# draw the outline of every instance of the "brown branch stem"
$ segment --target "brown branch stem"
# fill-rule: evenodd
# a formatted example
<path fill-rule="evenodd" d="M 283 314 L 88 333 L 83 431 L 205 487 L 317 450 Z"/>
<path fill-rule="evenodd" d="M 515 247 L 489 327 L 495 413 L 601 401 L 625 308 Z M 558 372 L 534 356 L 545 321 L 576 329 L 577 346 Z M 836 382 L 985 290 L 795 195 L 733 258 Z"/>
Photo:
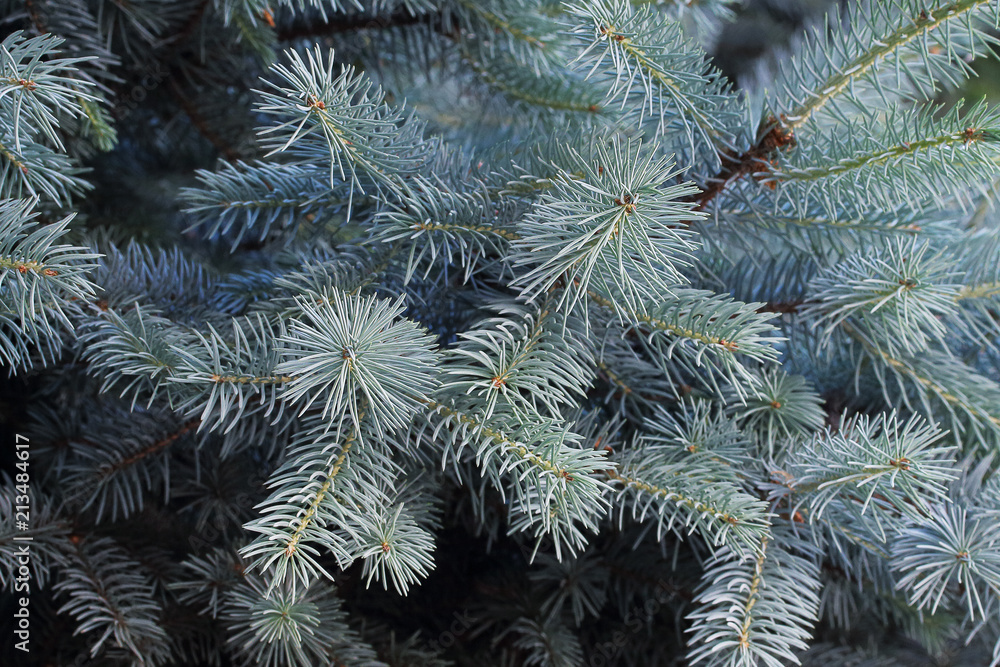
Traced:
<path fill-rule="evenodd" d="M 156 453 L 164 449 L 189 432 L 197 428 L 201 425 L 201 420 L 196 418 L 185 423 L 177 430 L 151 444 L 130 456 L 123 459 L 109 466 L 102 471 L 105 476 L 117 471 L 133 465 L 140 460 Z"/>
<path fill-rule="evenodd" d="M 695 210 L 702 210 L 730 184 L 749 174 L 754 175 L 768 172 L 775 153 L 785 146 L 796 144 L 792 133 L 773 118 L 763 127 L 758 142 L 739 155 L 729 150 L 721 155 L 722 166 L 718 173 L 706 181 L 703 191 L 690 199 L 696 203 Z"/>

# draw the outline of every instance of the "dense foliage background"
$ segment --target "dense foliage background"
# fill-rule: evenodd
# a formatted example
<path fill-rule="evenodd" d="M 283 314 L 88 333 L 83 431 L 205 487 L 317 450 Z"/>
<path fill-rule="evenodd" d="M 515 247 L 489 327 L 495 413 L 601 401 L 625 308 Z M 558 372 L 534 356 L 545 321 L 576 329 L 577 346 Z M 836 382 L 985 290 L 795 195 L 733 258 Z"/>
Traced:
<path fill-rule="evenodd" d="M 992 665 L 1000 661 L 1000 484 L 994 474 L 1000 434 L 1000 243 L 996 37 L 1000 1 L 701 0 L 552 2 L 545 0 L 0 0 L 0 361 L 11 374 L 0 383 L 0 569 L 3 664 L 60 665 L 712 665 Z M 30 534 L 30 654 L 17 649 L 18 550 Z M 31 506 L 27 528 L 16 521 L 16 505 Z"/>

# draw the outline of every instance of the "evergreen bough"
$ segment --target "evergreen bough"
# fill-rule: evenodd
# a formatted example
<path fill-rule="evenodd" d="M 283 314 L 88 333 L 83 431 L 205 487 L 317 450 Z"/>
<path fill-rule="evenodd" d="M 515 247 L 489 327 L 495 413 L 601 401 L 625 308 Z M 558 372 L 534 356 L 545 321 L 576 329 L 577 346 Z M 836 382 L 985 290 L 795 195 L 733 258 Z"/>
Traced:
<path fill-rule="evenodd" d="M 19 547 L 30 536 L 30 654 L 5 633 L 6 665 L 585 666 L 1000 665 L 1000 214 L 1000 115 L 988 101 L 953 101 L 998 43 L 998 0 L 847 0 L 733 85 L 704 50 L 741 9 L 735 0 L 475 0 L 4 0 L 0 14 L 0 361 L 11 373 L 3 392 L 7 461 L 0 487 L 0 574 L 7 620 L 15 607 Z M 30 442 L 30 456 L 14 454 L 15 435 Z M 29 504 L 28 526 L 14 519 Z"/>

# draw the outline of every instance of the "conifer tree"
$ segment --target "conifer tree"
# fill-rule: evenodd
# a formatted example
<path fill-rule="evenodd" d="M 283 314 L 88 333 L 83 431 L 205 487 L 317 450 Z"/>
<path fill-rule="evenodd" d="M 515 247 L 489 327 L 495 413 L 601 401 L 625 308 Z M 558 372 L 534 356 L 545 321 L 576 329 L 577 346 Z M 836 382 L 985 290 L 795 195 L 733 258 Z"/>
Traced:
<path fill-rule="evenodd" d="M 522 666 L 687 665 L 694 667 L 1000 665 L 1000 111 L 987 99 L 960 99 L 997 45 L 999 0 L 846 0 L 729 81 L 709 54 L 721 35 L 732 35 L 743 2 L 724 0 L 0 0 L 0 362 L 4 367 L 4 466 L 0 483 L 0 572 L 6 665 Z"/>

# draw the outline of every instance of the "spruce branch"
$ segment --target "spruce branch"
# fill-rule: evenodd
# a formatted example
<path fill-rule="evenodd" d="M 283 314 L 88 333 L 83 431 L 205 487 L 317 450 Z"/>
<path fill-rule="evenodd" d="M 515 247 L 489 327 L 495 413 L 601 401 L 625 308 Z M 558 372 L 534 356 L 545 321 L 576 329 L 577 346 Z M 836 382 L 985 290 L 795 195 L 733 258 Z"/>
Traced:
<path fill-rule="evenodd" d="M 959 286 L 953 282 L 954 274 L 951 258 L 943 253 L 933 253 L 927 241 L 895 239 L 862 253 L 855 253 L 814 277 L 810 289 L 811 302 L 803 311 L 803 316 L 814 322 L 813 327 L 822 328 L 821 345 L 829 345 L 835 332 L 848 324 L 852 331 L 860 332 L 878 348 L 891 356 L 914 355 L 943 340 L 947 332 L 944 322 L 957 316 L 956 300 L 960 293 Z"/>
<path fill-rule="evenodd" d="M 560 561 L 547 554 L 541 554 L 537 560 L 542 569 L 533 571 L 528 575 L 533 583 L 551 589 L 551 594 L 543 603 L 542 608 L 549 616 L 558 617 L 566 606 L 571 609 L 574 621 L 578 627 L 587 616 L 599 617 L 601 609 L 606 602 L 610 568 L 592 553 L 588 551 L 571 560 Z"/>
<path fill-rule="evenodd" d="M 518 512 L 510 519 L 512 531 L 532 530 L 537 539 L 536 550 L 542 538 L 550 537 L 558 557 L 566 550 L 573 555 L 586 543 L 581 529 L 596 530 L 598 520 L 608 511 L 607 486 L 596 474 L 608 468 L 605 452 L 577 446 L 580 436 L 555 420 L 538 416 L 528 422 L 518 413 L 495 414 L 488 420 L 481 416 L 481 409 L 447 405 L 437 401 L 427 401 L 426 425 L 421 431 L 424 437 L 434 439 L 440 436 L 454 449 L 445 457 L 452 459 L 457 472 L 460 458 L 467 447 L 474 449 L 476 461 L 486 479 L 503 492 L 509 489 L 512 496 L 510 503 Z"/>
<path fill-rule="evenodd" d="M 812 535 L 814 542 L 825 547 L 829 559 L 838 563 L 845 574 L 856 579 L 862 578 L 860 573 L 868 571 L 874 567 L 876 562 L 889 563 L 891 544 L 886 539 L 886 535 L 877 533 L 865 517 L 860 517 L 856 509 L 849 504 L 832 503 L 825 511 L 817 516 L 812 515 L 808 507 L 801 505 L 787 516 L 794 522 L 806 524 L 814 529 Z M 892 511 L 887 505 L 879 508 Z M 788 482 L 784 478 L 781 483 Z"/>
<path fill-rule="evenodd" d="M 65 73 L 74 70 L 76 65 L 88 61 L 89 57 L 49 58 L 65 40 L 49 33 L 26 39 L 21 31 L 15 31 L 0 42 L 0 110 L 4 135 L 9 130 L 13 137 L 13 148 L 20 154 L 28 144 L 34 143 L 35 136 L 40 133 L 61 153 L 65 149 L 57 130 L 59 122 L 56 114 L 84 115 L 79 101 L 97 102 L 98 98 L 84 89 L 90 82 L 69 77 Z"/>
<path fill-rule="evenodd" d="M 293 441 L 285 461 L 268 481 L 268 487 L 274 489 L 270 497 L 258 506 L 260 516 L 244 526 L 246 530 L 260 535 L 240 551 L 243 556 L 253 560 L 249 568 L 270 573 L 269 592 L 279 585 L 287 587 L 292 593 L 307 587 L 315 579 L 332 576 L 319 560 L 326 554 L 332 555 L 343 569 L 357 557 L 350 543 L 359 537 L 349 513 L 349 507 L 384 505 L 388 500 L 378 482 L 381 476 L 394 473 L 394 467 L 384 455 L 375 456 L 373 450 L 354 459 L 351 452 L 359 444 L 359 433 L 355 428 L 339 437 L 330 434 L 324 420 L 313 418 Z M 387 465 L 379 471 L 378 464 Z"/>
<path fill-rule="evenodd" d="M 865 354 L 874 362 L 873 369 L 887 401 L 893 404 L 896 392 L 901 398 L 901 402 L 908 407 L 915 405 L 921 408 L 925 415 L 932 416 L 942 407 L 950 418 L 956 439 L 968 430 L 977 435 L 1000 432 L 1000 418 L 995 413 L 996 400 L 1000 398 L 1000 386 L 989 378 L 974 372 L 968 366 L 952 356 L 935 350 L 927 350 L 916 356 L 897 358 L 878 348 L 875 343 L 849 325 L 842 325 L 848 335 L 858 343 Z M 894 385 L 889 382 L 890 377 L 894 380 Z"/>
<path fill-rule="evenodd" d="M 608 300 L 619 301 L 634 309 L 670 293 L 672 286 L 688 282 L 681 269 L 690 265 L 700 243 L 687 226 L 700 217 L 683 198 L 694 190 L 692 184 L 663 186 L 676 174 L 673 161 L 658 159 L 650 152 L 643 152 L 641 145 L 614 138 L 608 147 L 598 143 L 593 160 L 576 154 L 572 168 L 586 174 L 581 180 L 563 172 L 518 226 L 519 238 L 512 243 L 512 261 L 515 268 L 528 267 L 515 281 L 525 295 L 534 299 L 560 282 L 566 287 L 557 308 L 572 304 L 588 292 L 595 292 Z"/>
<path fill-rule="evenodd" d="M 234 589 L 242 581 L 246 574 L 246 566 L 238 553 L 230 549 L 216 548 L 201 556 L 191 556 L 181 564 L 185 572 L 181 579 L 171 584 L 168 589 L 185 605 L 200 605 L 199 612 L 213 619 L 218 618 L 227 592 Z"/>
<path fill-rule="evenodd" d="M 55 223 L 39 225 L 36 209 L 37 199 L 0 201 L 0 325 L 0 355 L 10 368 L 28 364 L 27 345 L 50 342 L 57 338 L 59 329 L 74 330 L 70 316 L 80 311 L 77 302 L 92 299 L 97 290 L 89 275 L 96 266 L 98 255 L 83 247 L 57 243 L 67 233 L 72 216 Z"/>
<path fill-rule="evenodd" d="M 106 537 L 85 539 L 73 534 L 70 538 L 69 565 L 53 590 L 69 599 L 59 608 L 59 613 L 67 613 L 79 622 L 74 634 L 99 633 L 97 637 L 87 636 L 92 639 L 90 657 L 96 657 L 113 645 L 126 650 L 135 665 L 162 665 L 170 659 L 171 653 L 166 632 L 162 626 L 163 609 L 156 595 L 151 579 L 144 569 L 111 539 Z"/>
<path fill-rule="evenodd" d="M 295 253 L 292 258 L 292 266 L 278 270 L 266 270 L 233 277 L 227 288 L 234 290 L 224 300 L 233 299 L 227 306 L 249 314 L 257 312 L 286 321 L 303 315 L 298 301 L 303 300 L 319 305 L 338 297 L 351 296 L 367 296 L 373 293 L 402 249 L 402 245 L 397 243 L 387 247 L 381 247 L 367 253 L 346 248 L 339 252 Z"/>
<path fill-rule="evenodd" d="M 724 394 L 718 379 L 724 378 L 735 395 L 742 397 L 759 382 L 743 363 L 743 357 L 748 362 L 771 362 L 777 358 L 777 350 L 773 347 L 774 339 L 767 336 L 775 329 L 770 322 L 774 314 L 759 311 L 760 304 L 746 304 L 706 291 L 685 289 L 658 307 L 624 314 L 626 322 L 640 334 L 640 343 L 657 365 L 670 376 L 677 378 L 674 390 L 684 384 L 680 377 L 701 378 L 707 388 L 720 396 Z M 615 304 L 597 294 L 596 303 L 609 308 L 615 308 Z"/>
<path fill-rule="evenodd" d="M 712 417 L 702 408 L 694 407 L 682 424 L 662 411 L 618 458 L 618 468 L 605 473 L 618 487 L 616 502 L 621 520 L 630 506 L 632 518 L 642 521 L 649 515 L 655 517 L 658 540 L 665 531 L 687 528 L 688 533 L 696 531 L 713 546 L 728 545 L 736 552 L 757 549 L 770 524 L 766 504 L 741 489 L 742 480 L 731 466 L 747 455 L 740 448 L 740 437 L 734 430 L 732 424 L 719 415 Z"/>
<path fill-rule="evenodd" d="M 325 58 L 320 48 L 307 52 L 305 59 L 295 51 L 287 52 L 289 65 L 276 65 L 272 68 L 281 83 L 267 83 L 273 91 L 260 91 L 263 100 L 258 109 L 263 115 L 276 117 L 280 124 L 261 129 L 260 133 L 271 154 L 285 153 L 291 156 L 295 165 L 329 164 L 329 184 L 332 189 L 338 181 L 351 184 L 351 191 L 366 192 L 365 185 L 378 189 L 395 186 L 405 175 L 415 173 L 427 161 L 429 148 L 423 140 L 421 123 L 407 118 L 384 103 L 384 93 L 351 67 L 337 66 L 332 51 Z"/>
<path fill-rule="evenodd" d="M 620 410 L 626 417 L 631 416 L 636 405 L 645 406 L 674 401 L 672 384 L 664 378 L 661 371 L 648 361 L 643 359 L 630 347 L 612 347 L 606 339 L 598 354 L 596 364 L 598 379 L 608 384 L 608 392 L 604 398 L 606 405 L 616 398 Z"/>
<path fill-rule="evenodd" d="M 796 442 L 799 438 L 808 437 L 822 428 L 825 417 L 822 407 L 822 399 L 802 376 L 790 375 L 778 368 L 765 368 L 759 375 L 760 384 L 746 399 L 745 405 L 741 405 L 734 394 L 728 403 L 728 412 L 739 420 L 742 428 L 748 431 L 758 433 L 767 450 L 768 457 L 773 458 L 781 443 Z"/>
<path fill-rule="evenodd" d="M 684 637 L 635 631 L 661 622 L 686 629 L 687 663 L 712 667 L 784 667 L 797 661 L 872 661 L 870 653 L 810 646 L 812 635 L 856 648 L 873 636 L 896 661 L 949 658 L 963 664 L 1000 663 L 999 477 L 994 471 L 1000 435 L 1000 234 L 995 212 L 998 118 L 986 103 L 938 107 L 996 45 L 1000 6 L 986 0 L 852 0 L 733 89 L 698 46 L 719 39 L 735 45 L 762 24 L 722 27 L 732 0 L 552 2 L 548 0 L 148 0 L 130 3 L 33 0 L 14 7 L 7 24 L 33 31 L 3 39 L 0 69 L 0 356 L 18 377 L 0 396 L 0 415 L 13 418 L 27 401 L 34 492 L 8 480 L 0 485 L 0 555 L 12 555 L 17 536 L 33 538 L 32 584 L 54 584 L 55 607 L 81 636 L 68 647 L 37 647 L 42 661 L 63 662 L 84 645 L 98 663 L 444 667 L 448 661 L 574 666 L 594 654 L 622 664 L 676 663 Z M 231 146 L 260 144 L 261 156 L 211 165 L 210 142 L 232 159 Z M 172 78 L 183 72 L 215 102 L 198 107 Z M 451 610 L 476 617 L 441 650 Z M 62 209 L 87 190 L 80 164 L 94 184 L 74 221 Z M 114 128 L 103 105 L 120 75 L 117 110 Z M 409 621 L 432 638 L 395 641 Z M 17 563 L 0 569 L 0 583 L 18 582 Z M 175 124 L 171 93 L 192 121 Z M 90 240 L 62 246 L 80 224 Z M 266 78 L 255 107 L 250 76 Z M 675 582 L 702 579 L 696 594 Z"/>
<path fill-rule="evenodd" d="M 384 663 L 377 661 L 375 651 L 347 624 L 346 614 L 332 588 L 323 582 L 317 582 L 305 588 L 270 588 L 266 580 L 249 573 L 226 595 L 221 614 L 229 630 L 229 642 L 241 665 L 284 666 L 306 667 L 317 664 L 354 665 L 361 667 L 383 667 Z M 271 595 L 265 595 L 265 590 L 272 590 Z"/>
<path fill-rule="evenodd" d="M 38 588 L 45 588 L 52 578 L 56 568 L 67 565 L 66 554 L 71 527 L 69 522 L 59 511 L 52 500 L 45 495 L 33 492 L 28 484 L 15 484 L 16 479 L 5 476 L 0 487 L 0 510 L 4 511 L 3 519 L 0 524 L 0 587 L 15 592 L 14 582 L 25 573 L 19 571 L 23 563 L 19 563 L 18 552 L 23 552 L 25 538 L 30 538 L 30 560 L 28 564 L 30 579 Z M 26 531 L 17 525 L 17 513 L 26 506 L 30 507 L 31 525 Z"/>
<path fill-rule="evenodd" d="M 654 138 L 679 130 L 686 138 L 685 153 L 692 158 L 706 159 L 710 168 L 718 166 L 717 152 L 730 147 L 735 139 L 729 128 L 736 125 L 741 113 L 739 97 L 731 94 L 724 78 L 709 65 L 703 50 L 686 39 L 679 23 L 672 21 L 654 7 L 636 6 L 624 0 L 603 0 L 592 3 L 569 5 L 569 15 L 591 21 L 596 32 L 577 59 L 581 67 L 589 67 L 588 80 L 600 71 L 602 79 L 609 84 L 608 102 L 621 102 L 621 107 L 639 111 L 639 125 L 649 116 L 655 122 Z M 585 40 L 583 26 L 572 32 Z M 611 67 L 603 66 L 606 58 L 610 60 Z M 633 88 L 639 93 L 633 97 Z"/>
<path fill-rule="evenodd" d="M 407 491 L 396 476 L 400 469 L 386 443 L 374 443 L 354 430 L 341 438 L 329 434 L 323 419 L 313 416 L 291 445 L 288 458 L 267 483 L 274 493 L 261 505 L 261 516 L 246 525 L 246 529 L 261 536 L 242 549 L 243 555 L 254 559 L 250 567 L 270 574 L 272 591 L 278 585 L 294 591 L 321 576 L 332 577 L 323 563 L 327 554 L 333 556 L 342 569 L 358 558 L 365 559 L 364 574 L 369 583 L 374 578 L 404 594 L 434 567 L 431 555 L 434 544 L 428 529 L 435 524 L 428 512 L 428 498 Z"/>
<path fill-rule="evenodd" d="M 471 188 L 460 190 L 452 189 L 438 177 L 417 176 L 400 184 L 401 203 L 387 201 L 385 207 L 376 214 L 371 227 L 373 236 L 370 243 L 384 245 L 405 241 L 410 247 L 406 263 L 405 282 L 409 283 L 416 275 L 425 281 L 436 266 L 456 264 L 464 269 L 464 281 L 468 281 L 479 265 L 507 256 L 509 243 L 520 238 L 512 222 L 524 212 L 524 204 L 515 200 L 496 198 L 482 181 L 474 181 Z"/>
<path fill-rule="evenodd" d="M 455 0 L 454 5 L 446 5 L 440 33 L 466 40 L 492 56 L 498 49 L 490 40 L 480 40 L 479 35 L 491 35 L 505 46 L 504 50 L 520 64 L 528 67 L 538 73 L 557 67 L 559 50 L 553 46 L 560 41 L 559 26 L 556 20 L 545 11 L 536 0 Z M 455 26 L 452 31 L 446 29 Z"/>
<path fill-rule="evenodd" d="M 208 238 L 231 238 L 234 249 L 248 237 L 263 241 L 277 229 L 283 232 L 294 229 L 304 221 L 310 223 L 330 217 L 346 206 L 349 196 L 343 187 L 331 188 L 320 170 L 309 167 L 265 163 L 222 162 L 218 171 L 197 170 L 200 187 L 183 189 L 181 195 L 188 207 L 187 211 L 195 216 L 196 223 Z"/>
<path fill-rule="evenodd" d="M 394 509 L 374 518 L 373 529 L 360 539 L 364 550 L 359 555 L 365 562 L 363 574 L 368 585 L 374 577 L 388 587 L 390 581 L 399 594 L 406 595 L 410 587 L 426 577 L 434 565 L 431 555 L 433 548 L 433 536 L 405 510 L 405 504 L 399 503 Z"/>
<path fill-rule="evenodd" d="M 199 262 L 187 257 L 179 248 L 155 250 L 135 241 L 131 241 L 120 248 L 112 243 L 100 242 L 94 245 L 104 253 L 92 279 L 102 287 L 100 298 L 94 305 L 102 312 L 109 310 L 125 313 L 137 305 L 152 309 L 165 316 L 175 318 L 180 322 L 203 322 L 206 315 L 204 302 L 215 285 L 212 274 Z"/>
<path fill-rule="evenodd" d="M 785 461 L 782 469 L 771 473 L 776 485 L 772 487 L 771 498 L 776 500 L 788 493 L 798 497 L 792 510 L 807 506 L 810 519 L 819 518 L 831 504 L 863 514 L 871 507 L 873 514 L 872 521 L 884 538 L 885 506 L 912 518 L 923 518 L 931 504 L 943 500 L 947 494 L 945 484 L 958 478 L 953 461 L 954 447 L 937 445 L 945 433 L 915 415 L 903 424 L 895 413 L 883 413 L 873 420 L 863 415 L 842 422 L 836 431 L 831 430 L 798 447 Z M 852 501 L 861 502 L 856 508 Z"/>
<path fill-rule="evenodd" d="M 901 574 L 896 588 L 907 592 L 910 601 L 920 609 L 928 606 L 933 614 L 955 583 L 959 586 L 956 592 L 964 598 L 966 610 L 970 618 L 984 618 L 993 611 L 1000 588 L 1000 533 L 994 518 L 974 509 L 952 505 L 946 507 L 938 504 L 927 520 L 904 531 L 894 545 L 892 565 Z"/>
<path fill-rule="evenodd" d="M 707 565 L 701 589 L 695 601 L 698 606 L 688 616 L 692 621 L 688 658 L 694 664 L 723 667 L 782 666 L 787 661 L 796 662 L 795 652 L 805 650 L 818 612 L 819 571 L 814 551 L 808 543 L 798 539 L 789 531 L 784 530 L 773 536 L 765 534 L 757 551 L 740 557 L 725 547 L 719 549 Z"/>
<path fill-rule="evenodd" d="M 187 402 L 176 404 L 176 410 L 192 412 L 201 407 L 200 421 L 211 429 L 225 426 L 225 433 L 235 428 L 241 418 L 249 412 L 261 411 L 264 417 L 273 417 L 273 421 L 279 420 L 284 405 L 277 400 L 280 387 L 295 380 L 292 376 L 278 373 L 276 369 L 282 358 L 278 341 L 285 333 L 280 321 L 276 329 L 261 314 L 232 320 L 232 336 L 224 337 L 209 325 L 208 336 L 195 332 L 199 344 L 197 352 L 176 346 L 173 351 L 180 357 L 172 378 L 174 382 L 184 385 L 208 386 L 208 395 L 203 391 L 193 393 Z"/>
<path fill-rule="evenodd" d="M 729 147 L 719 155 L 720 165 L 715 174 L 706 178 L 701 186 L 701 192 L 690 198 L 696 205 L 694 210 L 702 211 L 730 185 L 749 175 L 767 174 L 770 169 L 770 165 L 774 153 L 788 146 L 793 146 L 797 143 L 794 134 L 781 126 L 774 118 L 770 116 L 757 130 L 756 139 L 751 146 L 740 152 Z"/>
<path fill-rule="evenodd" d="M 754 289 L 775 282 L 766 275 L 780 276 L 781 284 L 808 280 L 797 276 L 812 272 L 817 265 L 805 248 L 830 246 L 831 251 L 842 257 L 856 252 L 860 244 L 883 245 L 888 237 L 915 238 L 923 234 L 942 236 L 948 233 L 961 217 L 953 213 L 939 212 L 930 217 L 926 211 L 903 205 L 886 210 L 870 209 L 859 211 L 847 206 L 839 207 L 832 213 L 826 210 L 822 202 L 779 202 L 777 198 L 757 199 L 759 193 L 733 192 L 734 198 L 739 200 L 739 206 L 720 206 L 715 210 L 716 218 L 709 223 L 702 223 L 703 233 L 722 234 L 735 239 L 746 254 L 731 265 L 717 267 L 724 272 L 726 284 L 735 284 L 735 295 L 747 294 L 746 286 Z"/>
<path fill-rule="evenodd" d="M 334 290 L 328 300 L 315 304 L 301 297 L 296 300 L 302 314 L 291 321 L 287 334 L 279 339 L 283 361 L 273 368 L 276 375 L 293 377 L 281 391 L 281 399 L 292 404 L 303 401 L 302 412 L 319 400 L 323 416 L 333 416 L 338 428 L 348 414 L 355 429 L 361 426 L 362 403 L 373 426 L 378 430 L 405 427 L 407 418 L 415 413 L 422 398 L 427 396 L 436 385 L 437 357 L 433 351 L 431 337 L 414 323 L 396 318 L 403 313 L 402 299 L 394 302 L 339 294 Z"/>
<path fill-rule="evenodd" d="M 924 84 L 927 93 L 936 89 L 935 77 L 954 80 L 949 68 L 954 66 L 965 67 L 960 58 L 968 53 L 979 54 L 993 41 L 985 29 L 1000 22 L 1000 13 L 994 3 L 987 0 L 938 0 L 929 4 L 915 0 L 894 0 L 887 3 L 858 4 L 853 7 L 849 32 L 832 21 L 827 22 L 831 32 L 816 30 L 803 46 L 803 63 L 814 63 L 812 67 L 784 67 L 775 99 L 793 100 L 793 104 L 781 119 L 783 124 L 790 132 L 804 126 L 812 117 L 841 96 L 853 93 L 862 80 L 873 86 L 881 98 L 891 98 L 903 79 L 909 83 L 919 78 L 902 77 L 917 68 L 914 59 L 921 61 L 929 77 L 930 85 Z M 886 77 L 871 76 L 883 65 L 887 71 Z M 935 58 L 935 46 L 943 51 L 943 57 Z"/>
<path fill-rule="evenodd" d="M 540 667 L 551 665 L 555 667 L 566 667 L 581 663 L 584 654 L 579 641 L 559 617 L 550 615 L 540 620 L 523 617 L 519 617 L 503 632 L 496 637 L 498 641 L 508 636 L 513 636 L 512 647 L 519 652 L 525 666 Z"/>
<path fill-rule="evenodd" d="M 744 478 L 738 471 L 750 461 L 750 443 L 745 432 L 718 405 L 702 400 L 685 400 L 680 404 L 684 411 L 678 415 L 672 414 L 660 405 L 645 422 L 639 436 L 640 445 L 651 446 L 655 452 L 666 460 L 677 462 L 693 458 L 702 459 L 717 465 L 714 470 L 736 484 Z"/>
<path fill-rule="evenodd" d="M 87 426 L 95 432 L 97 442 L 75 440 L 70 443 L 71 457 L 64 468 L 65 499 L 77 514 L 92 509 L 94 523 L 133 516 L 143 510 L 147 503 L 146 492 L 162 490 L 165 501 L 170 499 L 171 449 L 181 447 L 200 426 L 200 420 L 194 419 L 178 423 L 172 415 L 159 412 L 130 412 L 122 411 L 88 421 Z"/>
<path fill-rule="evenodd" d="M 82 169 L 75 167 L 73 163 L 67 156 L 44 145 L 32 142 L 24 144 L 22 152 L 13 147 L 14 139 L 7 128 L 0 124 L 0 197 L 7 199 L 27 197 L 44 197 L 60 204 L 68 203 L 73 195 L 90 189 L 90 184 L 78 177 Z"/>
<path fill-rule="evenodd" d="M 157 315 L 153 309 L 136 306 L 122 314 L 110 309 L 104 311 L 80 336 L 84 357 L 104 378 L 101 391 L 120 389 L 119 396 L 131 395 L 133 407 L 144 397 L 149 407 L 162 391 L 170 402 L 178 399 L 178 385 L 170 380 L 185 359 L 175 351 L 179 349 L 196 349 L 197 338 L 191 331 L 164 317 Z"/>
<path fill-rule="evenodd" d="M 987 27 L 1000 24 L 1000 11 L 986 0 L 939 1 L 930 7 L 916 0 L 894 0 L 884 3 L 859 2 L 852 3 L 849 26 L 846 30 L 842 22 L 828 17 L 827 30 L 818 29 L 808 34 L 796 57 L 780 62 L 775 91 L 769 97 L 773 115 L 762 122 L 753 145 L 739 153 L 730 149 L 721 156 L 722 164 L 716 175 L 707 179 L 701 195 L 696 200 L 702 210 L 731 184 L 748 175 L 762 174 L 767 179 L 774 156 L 787 146 L 799 144 L 797 135 L 813 126 L 824 132 L 830 121 L 808 123 L 821 110 L 831 119 L 849 123 L 852 116 L 873 117 L 872 108 L 893 108 L 898 102 L 912 99 L 929 100 L 939 87 L 938 80 L 955 85 L 967 71 L 966 56 L 985 53 L 993 41 Z M 896 157 L 887 145 L 882 160 Z"/>
<path fill-rule="evenodd" d="M 503 62 L 501 67 L 478 58 L 470 50 L 463 50 L 463 59 L 470 69 L 490 88 L 500 93 L 513 102 L 525 105 L 534 110 L 548 110 L 556 113 L 565 112 L 600 116 L 606 113 L 599 91 L 593 91 L 575 78 L 547 72 L 540 76 L 535 72 L 523 69 L 517 62 Z"/>
<path fill-rule="evenodd" d="M 513 303 L 504 307 L 504 317 L 485 320 L 472 330 L 459 334 L 459 343 L 449 350 L 442 378 L 442 389 L 473 397 L 485 418 L 489 418 L 498 404 L 537 411 L 544 408 L 557 415 L 561 407 L 571 406 L 584 395 L 592 364 L 592 356 L 582 324 L 574 318 L 562 316 L 551 309 L 551 303 L 547 300 L 536 314 Z"/>
<path fill-rule="evenodd" d="M 968 198 L 968 192 L 979 188 L 996 169 L 1000 118 L 983 100 L 966 110 L 960 102 L 943 114 L 933 107 L 907 110 L 892 106 L 883 115 L 866 117 L 812 136 L 808 142 L 799 142 L 794 150 L 780 153 L 776 164 L 770 172 L 758 176 L 759 181 L 777 189 L 776 198 L 805 212 L 815 200 L 831 218 L 846 210 L 866 211 L 871 208 L 894 210 L 906 206 L 919 210 L 926 206 L 928 198 L 941 205 L 951 198 Z"/>

